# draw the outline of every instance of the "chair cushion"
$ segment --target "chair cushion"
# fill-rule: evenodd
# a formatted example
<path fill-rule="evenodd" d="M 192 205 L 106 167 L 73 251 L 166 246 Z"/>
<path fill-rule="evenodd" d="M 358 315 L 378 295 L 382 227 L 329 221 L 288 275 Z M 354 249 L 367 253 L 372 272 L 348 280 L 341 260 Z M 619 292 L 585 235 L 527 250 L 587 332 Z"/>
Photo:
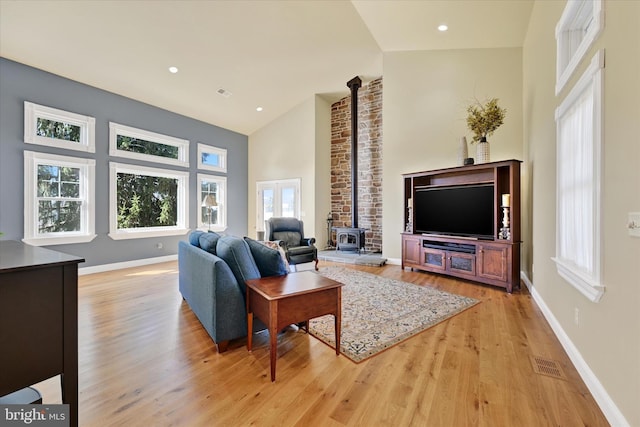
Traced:
<path fill-rule="evenodd" d="M 248 237 L 244 237 L 244 239 L 247 243 L 262 277 L 276 276 L 288 274 L 288 267 L 283 260 L 282 256 L 278 250 L 267 246 L 264 244 Z"/>
<path fill-rule="evenodd" d="M 223 259 L 228 264 L 241 287 L 244 293 L 246 290 L 246 280 L 260 278 L 261 274 L 252 255 L 248 244 L 241 238 L 234 236 L 221 236 L 218 240 L 216 250 L 217 256 Z"/>
<path fill-rule="evenodd" d="M 313 246 L 299 246 L 297 247 L 292 247 L 288 248 L 289 253 L 290 257 L 298 256 L 300 255 L 313 254 L 316 252 L 316 248 Z"/>
<path fill-rule="evenodd" d="M 199 239 L 200 237 L 204 232 L 200 230 L 195 230 L 189 234 L 189 243 L 194 246 L 199 247 L 200 247 Z"/>
<path fill-rule="evenodd" d="M 215 255 L 217 254 L 216 250 L 218 241 L 221 236 L 214 232 L 208 232 L 206 233 L 202 233 L 199 238 L 200 247 L 204 250 Z"/>

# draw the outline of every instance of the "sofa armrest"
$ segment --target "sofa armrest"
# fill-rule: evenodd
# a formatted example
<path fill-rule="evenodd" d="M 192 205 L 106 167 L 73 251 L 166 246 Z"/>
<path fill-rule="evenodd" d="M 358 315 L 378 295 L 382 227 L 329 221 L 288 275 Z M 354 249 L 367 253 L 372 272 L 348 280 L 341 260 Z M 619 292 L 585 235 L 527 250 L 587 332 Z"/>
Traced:
<path fill-rule="evenodd" d="M 240 287 L 228 265 L 221 258 L 181 240 L 179 244 L 179 289 L 183 297 L 209 334 L 216 343 L 246 336 L 247 331 L 245 299 Z"/>

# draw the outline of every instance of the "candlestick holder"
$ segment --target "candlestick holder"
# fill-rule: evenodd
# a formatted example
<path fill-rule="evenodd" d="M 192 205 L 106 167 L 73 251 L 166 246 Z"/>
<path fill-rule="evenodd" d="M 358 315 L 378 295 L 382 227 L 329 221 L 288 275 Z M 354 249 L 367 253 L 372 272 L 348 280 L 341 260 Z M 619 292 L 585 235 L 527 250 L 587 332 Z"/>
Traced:
<path fill-rule="evenodd" d="M 413 232 L 413 221 L 412 223 L 413 212 L 412 214 L 413 209 L 412 207 L 408 207 L 408 217 L 405 230 L 406 232 L 411 233 Z"/>
<path fill-rule="evenodd" d="M 509 213 L 510 207 L 508 206 L 502 206 L 503 214 L 502 225 L 504 226 L 500 229 L 499 236 L 498 234 L 499 239 L 507 240 L 511 240 L 509 217 Z"/>

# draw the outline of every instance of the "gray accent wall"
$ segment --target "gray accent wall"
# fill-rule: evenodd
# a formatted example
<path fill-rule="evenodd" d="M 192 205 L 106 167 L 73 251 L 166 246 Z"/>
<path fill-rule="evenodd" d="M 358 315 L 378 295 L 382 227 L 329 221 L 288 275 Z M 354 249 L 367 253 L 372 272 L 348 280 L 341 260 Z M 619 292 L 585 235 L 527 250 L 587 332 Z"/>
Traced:
<path fill-rule="evenodd" d="M 242 236 L 247 234 L 248 144 L 247 136 L 77 82 L 0 57 L 0 231 L 4 240 L 22 240 L 24 231 L 24 150 L 36 151 L 82 158 L 94 158 L 96 162 L 96 238 L 90 243 L 48 246 L 52 249 L 83 257 L 87 260 L 80 267 L 96 266 L 173 255 L 177 254 L 178 241 L 187 239 L 188 235 L 152 238 L 113 240 L 109 237 L 109 161 L 179 170 L 183 168 L 109 156 L 109 121 L 190 141 L 189 226 L 193 230 L 197 225 L 197 214 L 200 204 L 197 198 L 197 144 L 201 143 L 227 149 L 227 174 L 221 174 L 204 170 L 200 173 L 227 176 L 227 233 Z M 24 101 L 94 117 L 96 121 L 96 153 L 86 153 L 24 143 Z"/>

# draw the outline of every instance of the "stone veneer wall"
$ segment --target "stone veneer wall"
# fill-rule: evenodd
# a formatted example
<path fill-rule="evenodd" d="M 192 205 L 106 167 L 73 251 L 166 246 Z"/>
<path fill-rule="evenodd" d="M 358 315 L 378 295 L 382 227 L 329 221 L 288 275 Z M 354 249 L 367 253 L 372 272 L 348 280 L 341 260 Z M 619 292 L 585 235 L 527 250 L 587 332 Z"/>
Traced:
<path fill-rule="evenodd" d="M 382 252 L 382 104 L 382 78 L 378 78 L 359 88 L 358 95 L 358 227 L 366 229 L 365 251 Z M 348 96 L 333 104 L 331 111 L 331 203 L 333 226 L 351 226 L 351 97 Z"/>

